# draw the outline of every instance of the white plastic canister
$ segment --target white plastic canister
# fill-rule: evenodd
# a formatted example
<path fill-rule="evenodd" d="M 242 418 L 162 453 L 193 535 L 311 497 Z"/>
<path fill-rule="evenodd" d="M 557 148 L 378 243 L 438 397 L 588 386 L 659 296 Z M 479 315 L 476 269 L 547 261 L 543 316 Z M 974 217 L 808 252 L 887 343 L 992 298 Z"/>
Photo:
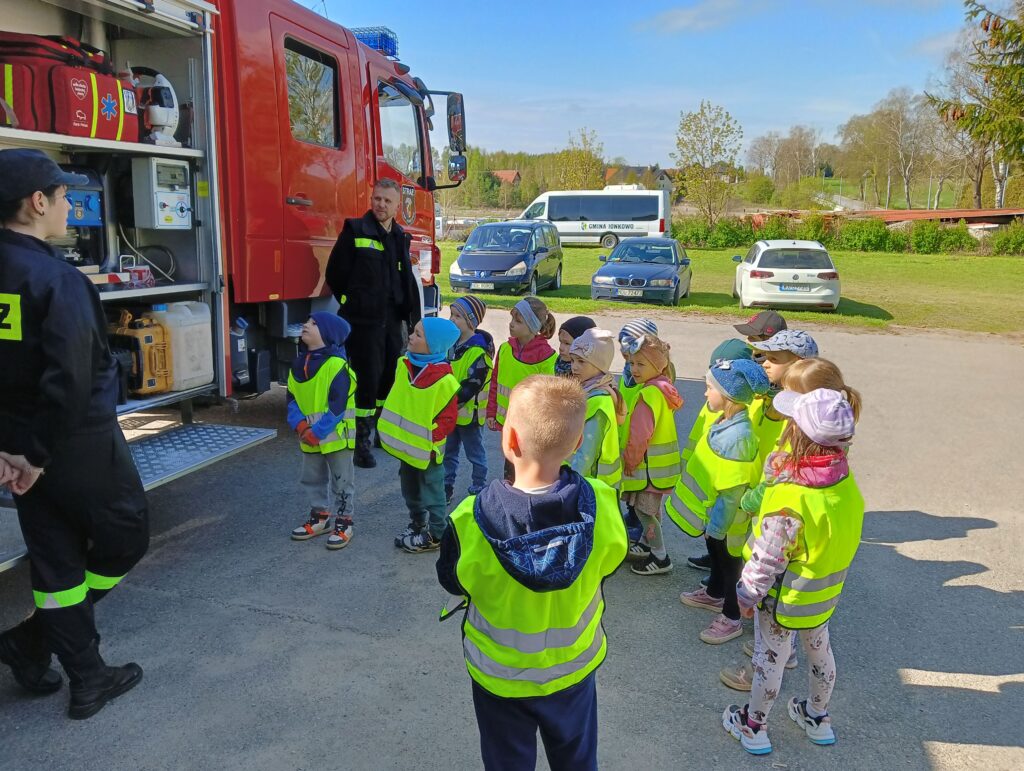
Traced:
<path fill-rule="evenodd" d="M 153 310 L 142 315 L 153 319 L 165 327 L 170 344 L 173 372 L 170 391 L 186 390 L 211 383 L 214 378 L 214 366 L 210 307 L 203 302 L 187 301 L 154 306 Z"/>

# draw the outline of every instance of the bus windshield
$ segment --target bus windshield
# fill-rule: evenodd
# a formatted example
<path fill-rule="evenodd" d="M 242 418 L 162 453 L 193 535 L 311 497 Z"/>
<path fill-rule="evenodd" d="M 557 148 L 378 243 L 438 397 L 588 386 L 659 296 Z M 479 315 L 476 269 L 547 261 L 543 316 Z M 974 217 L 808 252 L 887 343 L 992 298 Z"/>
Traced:
<path fill-rule="evenodd" d="M 469 236 L 464 247 L 463 251 L 525 251 L 528 247 L 532 230 L 527 227 L 495 224 L 491 225 L 482 225 L 475 228 Z"/>

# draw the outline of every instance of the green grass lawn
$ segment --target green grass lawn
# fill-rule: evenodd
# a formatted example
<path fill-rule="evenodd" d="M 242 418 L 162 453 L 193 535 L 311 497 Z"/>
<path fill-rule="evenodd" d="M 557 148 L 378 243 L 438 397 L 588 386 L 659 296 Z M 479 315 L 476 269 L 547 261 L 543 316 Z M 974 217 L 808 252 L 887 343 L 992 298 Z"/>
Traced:
<path fill-rule="evenodd" d="M 825 324 L 883 328 L 893 325 L 921 328 L 1001 333 L 1024 332 L 1024 312 L 1019 294 L 1024 283 L 1024 258 L 1010 257 L 831 252 L 842 281 L 842 300 L 836 313 L 784 310 L 786 317 Z M 599 248 L 565 247 L 563 262 L 563 287 L 560 291 L 541 290 L 541 295 L 555 313 L 584 313 L 590 311 L 659 307 L 666 312 L 747 318 L 753 311 L 741 311 L 731 293 L 736 266 L 730 257 L 745 250 L 687 250 L 692 261 L 693 279 L 690 296 L 675 309 L 639 303 L 590 300 L 590 277 L 601 264 L 596 257 L 607 251 Z M 446 298 L 453 295 L 447 279 L 449 265 L 457 257 L 456 244 L 447 242 L 442 243 L 442 270 L 439 283 Z M 509 308 L 518 300 L 517 296 L 481 293 L 491 307 Z"/>
<path fill-rule="evenodd" d="M 933 182 L 930 192 L 927 176 L 923 179 L 915 179 L 911 189 L 911 198 L 914 208 L 929 208 L 929 191 L 933 196 L 938 182 Z M 956 208 L 958 185 L 955 181 L 946 180 L 939 204 L 941 208 Z M 906 208 L 902 179 L 894 178 L 890 208 L 897 209 Z M 858 199 L 860 191 L 857 179 L 842 179 L 841 194 L 849 198 Z M 824 180 L 824 192 L 831 194 L 840 194 L 840 178 L 829 178 Z M 865 189 L 868 205 L 874 206 L 873 188 L 869 182 Z M 885 179 L 880 181 L 880 190 L 884 199 Z"/>

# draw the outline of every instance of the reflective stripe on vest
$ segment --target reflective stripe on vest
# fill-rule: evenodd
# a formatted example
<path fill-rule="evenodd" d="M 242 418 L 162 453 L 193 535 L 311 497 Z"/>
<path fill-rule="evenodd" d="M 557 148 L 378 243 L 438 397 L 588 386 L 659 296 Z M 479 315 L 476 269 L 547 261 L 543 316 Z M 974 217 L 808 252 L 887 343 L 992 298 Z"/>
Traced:
<path fill-rule="evenodd" d="M 376 239 L 361 237 L 354 238 L 354 248 L 367 248 L 379 251 L 384 251 L 385 249 L 383 243 Z"/>
<path fill-rule="evenodd" d="M 742 485 L 750 487 L 757 483 L 760 467 L 756 457 L 748 461 L 735 460 L 718 455 L 709 444 L 710 431 L 719 417 L 714 413 L 709 413 L 709 419 L 705 421 L 704 431 L 697 442 L 678 483 L 666 502 L 666 513 L 686 534 L 697 537 L 704 533 L 710 518 L 710 511 L 718 499 L 720 492 Z M 747 537 L 750 519 L 740 508 L 732 514 L 726 533 L 727 548 L 732 556 L 740 556 Z"/>
<path fill-rule="evenodd" d="M 331 356 L 325 359 L 314 376 L 305 382 L 296 380 L 293 373 L 289 370 L 288 389 L 311 428 L 326 414 L 325 408 L 328 406 L 330 389 L 336 376 L 341 372 L 345 372 L 349 379 L 349 385 L 345 408 L 341 420 L 332 432 L 315 446 L 300 442 L 300 448 L 303 452 L 311 454 L 319 453 L 323 454 L 355 448 L 355 419 L 358 414 L 355 407 L 356 375 L 345 359 L 337 356 Z"/>
<path fill-rule="evenodd" d="M 616 489 L 620 486 L 622 478 L 622 460 L 619 445 L 618 424 L 615 413 L 612 397 L 606 393 L 599 393 L 587 398 L 587 410 L 585 418 L 588 422 L 600 413 L 604 415 L 606 426 L 605 432 L 601 439 L 600 451 L 597 460 L 597 478 Z"/>
<path fill-rule="evenodd" d="M 749 544 L 760 535 L 763 518 L 781 512 L 800 519 L 802 523 L 800 540 L 806 547 L 806 553 L 798 554 L 789 563 L 781 581 L 769 593 L 776 599 L 765 601 L 767 609 L 774 605 L 774 616 L 781 626 L 793 629 L 814 628 L 828 621 L 839 601 L 849 569 L 860 543 L 864 511 L 863 499 L 851 474 L 836 484 L 826 488 L 810 488 L 788 483 L 768 485 L 744 555 L 749 560 L 751 552 Z"/>
<path fill-rule="evenodd" d="M 626 386 L 624 376 L 620 374 L 618 389 L 625 405 L 627 418 L 619 428 L 620 448 L 624 449 L 628 441 L 629 427 L 629 417 L 643 387 L 643 383 L 636 383 L 632 386 Z"/>
<path fill-rule="evenodd" d="M 654 419 L 654 432 L 646 453 L 640 464 L 623 481 L 622 490 L 627 491 L 644 490 L 650 485 L 663 490 L 671 489 L 678 482 L 680 470 L 680 461 L 678 436 L 673 413 L 660 389 L 652 385 L 644 385 L 633 407 L 634 411 L 641 398 L 651 408 Z"/>
<path fill-rule="evenodd" d="M 455 574 L 470 599 L 463 623 L 464 655 L 472 679 L 489 693 L 506 698 L 545 696 L 563 690 L 583 680 L 603 662 L 607 650 L 602 620 L 605 605 L 602 588 L 603 579 L 615 571 L 626 555 L 627 540 L 614 490 L 600 481 L 587 479 L 597 497 L 592 547 L 578 576 L 566 587 L 541 592 L 528 589 L 508 573 L 477 523 L 474 512 L 475 496 L 468 497 L 450 516 L 461 548 Z M 560 548 L 554 534 L 550 549 Z"/>
<path fill-rule="evenodd" d="M 384 403 L 377 425 L 383 447 L 388 453 L 418 469 L 425 470 L 430 466 L 432 458 L 435 463 L 441 463 L 443 459 L 443 440 L 435 442 L 433 438 L 437 417 L 459 390 L 459 383 L 449 372 L 429 386 L 417 387 L 409 377 L 409 370 L 404 357 L 397 362 L 394 385 Z"/>
<path fill-rule="evenodd" d="M 497 406 L 496 417 L 498 423 L 503 425 L 507 412 L 510 395 L 512 390 L 517 384 L 530 375 L 539 374 L 553 375 L 555 364 L 558 354 L 553 351 L 549 357 L 539 362 L 532 364 L 524 363 L 516 359 L 509 342 L 500 344 L 496 357 L 496 364 L 498 381 L 496 393 L 496 402 Z"/>
<path fill-rule="evenodd" d="M 451 362 L 454 378 L 462 385 L 467 378 L 470 370 L 477 361 L 483 358 L 487 367 L 487 373 L 483 385 L 477 395 L 458 408 L 457 424 L 462 426 L 474 424 L 484 425 L 485 420 L 487 399 L 489 395 L 491 363 L 487 358 L 485 349 L 474 345 L 462 353 L 460 357 Z"/>

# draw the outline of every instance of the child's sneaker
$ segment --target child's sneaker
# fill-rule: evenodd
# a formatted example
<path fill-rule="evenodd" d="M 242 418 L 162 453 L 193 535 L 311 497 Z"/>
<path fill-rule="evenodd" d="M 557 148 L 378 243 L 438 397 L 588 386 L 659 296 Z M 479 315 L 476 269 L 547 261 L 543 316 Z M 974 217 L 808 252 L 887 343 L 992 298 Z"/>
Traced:
<path fill-rule="evenodd" d="M 341 549 L 348 545 L 353 536 L 353 520 L 349 517 L 338 516 L 335 520 L 334 530 L 329 536 L 326 545 L 328 549 L 334 550 Z"/>
<path fill-rule="evenodd" d="M 681 593 L 679 597 L 681 603 L 690 607 L 703 609 L 718 613 L 721 613 L 724 603 L 724 598 L 715 598 L 710 596 L 705 587 L 702 586 L 693 591 Z"/>
<path fill-rule="evenodd" d="M 646 576 L 665 574 L 672 572 L 673 568 L 672 562 L 668 556 L 663 559 L 656 557 L 653 552 L 648 555 L 644 561 L 631 566 L 631 571 L 637 575 Z"/>
<path fill-rule="evenodd" d="M 741 620 L 732 620 L 720 614 L 712 621 L 710 625 L 701 632 L 699 636 L 702 641 L 708 644 L 716 645 L 725 643 L 742 635 L 743 632 Z"/>
<path fill-rule="evenodd" d="M 432 551 L 439 549 L 440 545 L 440 541 L 433 538 L 427 530 L 423 530 L 419 532 L 405 537 L 401 540 L 401 548 L 405 551 L 411 553 L 418 553 Z"/>
<path fill-rule="evenodd" d="M 751 664 L 745 663 L 741 665 L 726 667 L 720 670 L 720 679 L 723 684 L 732 689 L 743 692 L 750 692 L 752 689 L 753 673 Z"/>
<path fill-rule="evenodd" d="M 771 742 L 767 734 L 766 726 L 762 725 L 755 730 L 750 727 L 747 720 L 747 710 L 746 706 L 741 709 L 738 705 L 731 705 L 723 711 L 722 722 L 724 730 L 740 742 L 742 747 L 750 754 L 759 755 L 769 754 L 772 750 Z"/>
<path fill-rule="evenodd" d="M 294 529 L 291 533 L 292 540 L 307 540 L 326 533 L 330 530 L 331 520 L 331 516 L 329 512 L 313 508 L 310 512 L 308 521 L 304 524 Z"/>
<path fill-rule="evenodd" d="M 631 544 L 627 552 L 626 559 L 631 562 L 638 562 L 645 561 L 651 553 L 651 548 L 647 545 L 638 541 Z"/>
<path fill-rule="evenodd" d="M 793 646 L 788 660 L 784 667 L 790 670 L 795 669 L 798 665 L 798 659 L 796 646 Z M 743 650 L 746 655 L 752 658 L 754 654 L 754 640 L 747 640 L 743 646 Z"/>
<path fill-rule="evenodd" d="M 403 540 L 419 533 L 426 528 L 411 521 L 407 525 L 394 539 L 394 544 L 396 548 L 402 548 Z"/>
<path fill-rule="evenodd" d="M 698 556 L 692 556 L 687 559 L 687 564 L 692 568 L 704 571 L 710 571 L 711 567 L 711 558 L 709 554 L 706 554 Z"/>
<path fill-rule="evenodd" d="M 836 738 L 831 725 L 830 717 L 827 713 L 819 718 L 814 718 L 808 715 L 806 708 L 806 700 L 800 700 L 794 698 L 789 701 L 788 710 L 789 716 L 800 728 L 804 729 L 811 742 L 818 745 L 831 745 L 835 743 Z"/>

